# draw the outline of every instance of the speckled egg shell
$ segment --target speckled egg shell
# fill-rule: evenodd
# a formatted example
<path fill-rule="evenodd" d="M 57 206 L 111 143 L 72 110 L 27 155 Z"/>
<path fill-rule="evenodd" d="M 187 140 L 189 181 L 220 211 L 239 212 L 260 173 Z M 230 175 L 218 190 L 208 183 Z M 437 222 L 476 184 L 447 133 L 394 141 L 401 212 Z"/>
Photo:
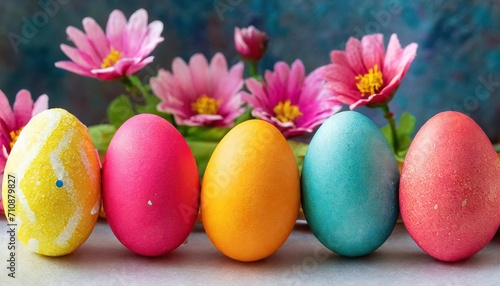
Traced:
<path fill-rule="evenodd" d="M 398 214 L 398 193 L 399 171 L 394 155 L 384 136 L 376 125 L 364 115 L 350 110 L 336 114 L 324 122 L 312 139 L 304 160 L 302 175 L 302 205 L 306 219 L 313 233 L 321 243 L 331 250 L 343 256 L 361 256 L 371 253 L 384 243 L 394 228 Z"/>
<path fill-rule="evenodd" d="M 195 160 L 184 138 L 169 122 L 159 116 L 148 114 L 141 114 L 133 117 L 124 123 L 117 131 L 110 143 L 103 165 L 103 201 L 107 220 L 113 232 L 122 244 L 135 253 L 146 256 L 158 256 L 174 250 L 185 241 L 193 227 L 198 213 L 200 185 Z"/>
<path fill-rule="evenodd" d="M 430 119 L 417 133 L 409 149 L 402 172 L 400 191 L 401 216 L 410 235 L 423 250 L 435 258 L 444 261 L 456 261 L 468 258 L 482 249 L 493 237 L 499 225 L 500 189 L 500 162 L 488 138 L 479 126 L 469 116 L 456 112 L 443 112 Z"/>
<path fill-rule="evenodd" d="M 86 127 L 73 115 L 62 109 L 51 109 L 42 112 L 30 120 L 22 131 L 9 156 L 5 169 L 2 188 L 2 198 L 5 211 L 8 220 L 15 218 L 17 225 L 17 235 L 20 242 L 34 252 L 49 256 L 59 256 L 69 254 L 79 247 L 90 235 L 95 225 L 98 216 L 100 204 L 100 168 L 98 158 Z"/>

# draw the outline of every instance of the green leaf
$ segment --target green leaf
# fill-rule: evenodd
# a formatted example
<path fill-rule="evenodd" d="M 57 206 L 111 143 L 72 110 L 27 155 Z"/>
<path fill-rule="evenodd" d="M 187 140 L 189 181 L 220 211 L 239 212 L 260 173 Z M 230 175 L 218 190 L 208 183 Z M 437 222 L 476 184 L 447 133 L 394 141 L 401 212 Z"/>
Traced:
<path fill-rule="evenodd" d="M 390 125 L 388 123 L 388 125 L 381 127 L 381 130 L 389 144 L 392 150 L 393 148 L 393 143 L 391 131 Z"/>
<path fill-rule="evenodd" d="M 244 113 L 237 118 L 235 122 L 235 125 L 237 125 L 247 120 L 249 120 L 253 118 L 252 113 L 251 115 L 252 109 L 248 107 L 247 107 Z"/>
<path fill-rule="evenodd" d="M 416 123 L 416 117 L 405 111 L 401 116 L 399 123 L 397 127 L 398 147 L 395 156 L 398 161 L 403 162 L 410 146 L 412 141 L 412 136 Z M 394 145 L 392 138 L 392 134 L 391 130 L 390 125 L 387 125 L 383 127 L 381 129 L 390 146 L 392 150 Z"/>
<path fill-rule="evenodd" d="M 299 170 L 299 174 L 301 174 L 304 158 L 306 154 L 307 150 L 309 146 L 308 144 L 291 140 L 287 140 L 293 152 L 296 162 L 297 166 Z"/>
<path fill-rule="evenodd" d="M 415 128 L 416 122 L 416 117 L 407 112 L 404 112 L 401 117 L 398 126 L 397 130 L 398 134 L 398 142 L 399 144 L 396 157 L 398 161 L 403 162 L 406 155 L 411 144 L 412 140 L 412 135 Z"/>
<path fill-rule="evenodd" d="M 185 138 L 190 140 L 197 141 L 219 142 L 229 131 L 232 128 L 221 128 L 201 126 L 178 126 L 178 129 Z"/>
<path fill-rule="evenodd" d="M 197 164 L 200 180 L 203 176 L 204 172 L 213 152 L 218 144 L 218 142 L 199 141 L 188 139 L 187 138 L 187 142 L 192 152 L 194 157 Z"/>
<path fill-rule="evenodd" d="M 108 118 L 113 125 L 117 128 L 121 126 L 124 122 L 130 118 L 135 115 L 130 99 L 124 95 L 120 95 L 111 102 L 107 110 L 107 114 Z"/>
<path fill-rule="evenodd" d="M 98 151 L 101 156 L 104 156 L 107 150 L 111 140 L 116 132 L 117 128 L 113 125 L 109 124 L 102 124 L 100 125 L 89 126 L 88 129 L 90 135 L 93 143 L 95 147 Z"/>
<path fill-rule="evenodd" d="M 416 123 L 416 117 L 407 112 L 404 112 L 401 117 L 400 120 L 398 127 L 398 135 L 405 135 L 409 136 L 413 133 Z"/>
<path fill-rule="evenodd" d="M 129 81 L 132 85 L 135 88 L 144 96 L 146 96 L 148 93 L 149 95 L 148 89 L 137 76 L 133 76 L 133 75 L 127 77 Z"/>
<path fill-rule="evenodd" d="M 138 105 L 137 104 L 136 109 L 138 113 L 143 113 L 154 114 L 159 116 L 165 119 L 175 126 L 174 121 L 173 115 L 168 113 L 163 112 L 158 110 L 157 107 L 160 102 L 160 99 L 153 95 L 149 95 L 145 98 L 146 100 L 146 104 L 144 105 Z"/>

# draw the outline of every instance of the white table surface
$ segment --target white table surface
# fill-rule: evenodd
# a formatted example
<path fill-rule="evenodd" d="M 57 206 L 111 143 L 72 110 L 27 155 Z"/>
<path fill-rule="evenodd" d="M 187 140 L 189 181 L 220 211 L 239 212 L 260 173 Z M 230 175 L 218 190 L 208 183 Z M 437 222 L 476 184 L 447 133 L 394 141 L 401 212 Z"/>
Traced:
<path fill-rule="evenodd" d="M 409 236 L 402 224 L 398 224 L 387 242 L 372 254 L 359 258 L 345 258 L 332 253 L 322 246 L 305 225 L 298 225 L 284 245 L 273 255 L 261 261 L 250 263 L 237 262 L 224 256 L 213 246 L 204 232 L 202 226 L 198 223 L 188 238 L 188 242 L 169 254 L 155 258 L 141 257 L 127 250 L 114 236 L 105 220 L 99 220 L 90 238 L 75 253 L 62 257 L 46 257 L 30 252 L 18 242 L 16 279 L 7 277 L 7 222 L 4 217 L 0 221 L 0 285 L 211 285 L 361 285 L 500 285 L 500 235 L 496 236 L 486 248 L 468 260 L 456 263 L 443 263 L 432 258 L 419 249 Z"/>

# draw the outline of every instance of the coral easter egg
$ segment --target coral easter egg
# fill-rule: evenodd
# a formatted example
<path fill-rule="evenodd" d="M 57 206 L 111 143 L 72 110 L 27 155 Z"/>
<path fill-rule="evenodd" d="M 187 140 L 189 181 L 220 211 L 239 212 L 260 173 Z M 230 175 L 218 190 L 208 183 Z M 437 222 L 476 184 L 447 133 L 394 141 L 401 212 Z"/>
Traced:
<path fill-rule="evenodd" d="M 20 242 L 34 252 L 49 256 L 59 256 L 69 254 L 79 247 L 90 236 L 98 217 L 100 202 L 100 169 L 99 160 L 86 127 L 75 117 L 63 109 L 51 109 L 42 112 L 33 118 L 23 129 L 10 154 L 5 168 L 2 189 L 2 198 L 5 211 L 8 220 L 15 217 L 18 225 L 17 235 Z"/>
<path fill-rule="evenodd" d="M 346 111 L 334 115 L 324 122 L 312 139 L 305 157 L 302 172 L 302 205 L 306 219 L 313 233 L 321 243 L 334 252 L 344 256 L 361 256 L 371 253 L 385 242 L 395 226 L 398 214 L 398 197 L 399 169 L 392 151 L 380 129 L 367 117 L 355 111 Z"/>
<path fill-rule="evenodd" d="M 500 162 L 485 133 L 470 117 L 457 112 L 443 112 L 430 119 L 417 133 L 407 154 L 402 172 L 400 187 L 400 202 L 402 219 L 410 235 L 421 248 L 434 258 L 444 261 L 456 261 L 468 258 L 482 249 L 493 237 L 500 223 L 499 211 L 500 201 Z"/>
<path fill-rule="evenodd" d="M 241 261 L 256 261 L 267 257 L 276 251 L 286 240 L 293 229 L 298 213 L 300 198 L 300 187 L 298 171 L 293 153 L 288 143 L 276 127 L 264 121 L 258 120 L 249 120 L 238 125 L 229 132 L 217 146 L 207 166 L 202 183 L 201 210 L 203 225 L 209 238 L 219 251 L 231 258 Z"/>
<path fill-rule="evenodd" d="M 199 178 L 195 160 L 184 138 L 169 122 L 159 116 L 148 114 L 141 114 L 133 117 L 126 121 L 117 131 L 110 143 L 103 165 L 103 201 L 107 220 L 113 232 L 122 244 L 135 253 L 146 256 L 158 256 L 169 252 L 175 249 L 185 241 L 193 227 L 197 218 L 199 202 Z"/>

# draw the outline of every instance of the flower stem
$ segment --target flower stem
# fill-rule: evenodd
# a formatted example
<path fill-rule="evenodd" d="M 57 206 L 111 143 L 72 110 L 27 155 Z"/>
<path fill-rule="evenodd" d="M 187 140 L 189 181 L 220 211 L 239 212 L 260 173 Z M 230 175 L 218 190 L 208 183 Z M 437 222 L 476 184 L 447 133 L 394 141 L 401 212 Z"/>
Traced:
<path fill-rule="evenodd" d="M 144 101 L 149 94 L 148 94 L 147 90 L 140 80 L 135 76 L 131 75 L 133 76 L 128 76 L 124 77 L 122 81 L 125 86 L 126 90 L 129 91 L 134 101 L 139 102 Z"/>
<path fill-rule="evenodd" d="M 129 98 L 131 102 L 134 112 L 138 115 L 137 105 L 143 105 L 146 101 L 149 94 L 147 89 L 137 77 L 133 75 L 127 76 L 122 79 L 122 83 L 124 84 L 125 88 L 128 93 L 126 94 Z"/>
<path fill-rule="evenodd" d="M 256 61 L 248 61 L 249 72 L 249 76 L 254 78 L 258 78 L 258 62 Z"/>
<path fill-rule="evenodd" d="M 397 136 L 397 132 L 396 125 L 393 113 L 391 112 L 390 111 L 388 104 L 385 104 L 381 106 L 381 107 L 384 113 L 384 117 L 388 120 L 390 126 L 393 144 L 393 151 L 396 156 L 399 149 L 399 146 Z"/>

